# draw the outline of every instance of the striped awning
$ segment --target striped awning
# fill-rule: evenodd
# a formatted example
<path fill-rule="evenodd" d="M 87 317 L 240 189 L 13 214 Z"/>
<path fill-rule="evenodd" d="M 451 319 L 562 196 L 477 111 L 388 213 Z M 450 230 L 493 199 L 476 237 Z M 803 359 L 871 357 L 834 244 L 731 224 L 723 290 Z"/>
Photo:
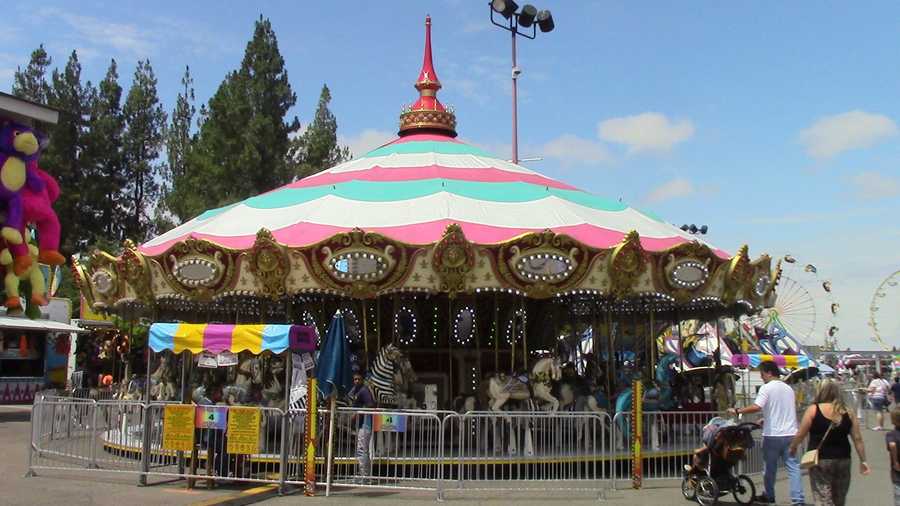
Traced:
<path fill-rule="evenodd" d="M 170 350 L 177 353 L 187 350 L 197 354 L 203 351 L 214 353 L 226 351 L 234 353 L 249 351 L 256 354 L 266 351 L 280 353 L 289 348 L 292 333 L 297 334 L 301 333 L 301 326 L 279 324 L 244 324 L 238 325 L 218 324 L 153 323 L 149 331 L 149 346 L 155 352 Z"/>
<path fill-rule="evenodd" d="M 781 355 L 759 354 L 737 354 L 732 356 L 732 364 L 737 367 L 747 367 L 756 368 L 763 362 L 768 361 L 772 361 L 780 367 L 792 369 L 807 368 L 814 365 L 813 361 L 806 355 Z"/>

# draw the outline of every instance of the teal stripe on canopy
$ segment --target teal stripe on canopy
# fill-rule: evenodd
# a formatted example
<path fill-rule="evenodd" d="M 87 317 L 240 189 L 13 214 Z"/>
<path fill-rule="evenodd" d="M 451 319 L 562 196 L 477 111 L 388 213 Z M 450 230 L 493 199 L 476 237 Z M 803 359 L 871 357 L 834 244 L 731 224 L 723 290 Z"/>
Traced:
<path fill-rule="evenodd" d="M 627 209 L 626 205 L 612 200 L 604 199 L 582 191 L 553 188 L 521 182 L 492 183 L 438 179 L 424 179 L 411 181 L 387 182 L 362 181 L 358 180 L 332 185 L 301 188 L 286 188 L 247 199 L 243 205 L 260 209 L 276 209 L 304 203 L 330 195 L 356 201 L 383 202 L 404 201 L 423 197 L 441 192 L 445 192 L 477 200 L 510 203 L 528 202 L 554 196 L 585 207 L 606 211 L 621 211 Z"/>
<path fill-rule="evenodd" d="M 468 154 L 492 158 L 496 158 L 480 149 L 464 143 L 429 141 L 411 141 L 383 146 L 365 154 L 362 158 L 368 158 L 398 154 L 438 153 L 439 154 Z"/>

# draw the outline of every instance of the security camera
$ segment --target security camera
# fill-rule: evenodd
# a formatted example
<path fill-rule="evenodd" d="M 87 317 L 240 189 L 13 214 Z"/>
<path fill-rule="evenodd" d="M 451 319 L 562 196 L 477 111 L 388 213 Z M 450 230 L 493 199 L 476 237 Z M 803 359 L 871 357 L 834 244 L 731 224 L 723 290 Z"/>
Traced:
<path fill-rule="evenodd" d="M 518 77 L 522 72 L 522 70 L 517 66 L 516 66 L 512 68 L 512 76 L 514 79 Z"/>

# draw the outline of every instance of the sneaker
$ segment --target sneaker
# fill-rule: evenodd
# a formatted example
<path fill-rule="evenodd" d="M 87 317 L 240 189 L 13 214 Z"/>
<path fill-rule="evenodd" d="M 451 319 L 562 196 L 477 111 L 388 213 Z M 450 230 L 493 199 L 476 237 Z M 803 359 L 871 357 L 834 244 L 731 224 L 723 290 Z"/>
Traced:
<path fill-rule="evenodd" d="M 757 495 L 759 496 L 755 496 L 752 500 L 753 503 L 764 504 L 773 504 L 776 502 L 772 499 L 771 499 L 764 495 Z"/>
<path fill-rule="evenodd" d="M 873 427 L 870 429 L 874 431 L 878 431 L 885 430 L 881 427 L 875 426 L 877 427 Z"/>

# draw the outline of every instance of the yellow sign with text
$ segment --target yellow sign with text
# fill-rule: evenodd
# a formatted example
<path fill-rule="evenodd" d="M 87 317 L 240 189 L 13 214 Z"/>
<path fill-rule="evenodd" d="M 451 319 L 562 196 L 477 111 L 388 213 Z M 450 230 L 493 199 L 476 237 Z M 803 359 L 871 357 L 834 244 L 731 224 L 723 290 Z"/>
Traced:
<path fill-rule="evenodd" d="M 167 405 L 164 407 L 163 426 L 163 438 L 162 445 L 163 449 L 179 451 L 191 451 L 194 443 L 194 405 Z"/>
<path fill-rule="evenodd" d="M 229 407 L 227 426 L 227 452 L 234 454 L 252 454 L 259 453 L 260 440 L 259 435 L 260 430 L 261 412 L 259 408 L 247 407 Z"/>

